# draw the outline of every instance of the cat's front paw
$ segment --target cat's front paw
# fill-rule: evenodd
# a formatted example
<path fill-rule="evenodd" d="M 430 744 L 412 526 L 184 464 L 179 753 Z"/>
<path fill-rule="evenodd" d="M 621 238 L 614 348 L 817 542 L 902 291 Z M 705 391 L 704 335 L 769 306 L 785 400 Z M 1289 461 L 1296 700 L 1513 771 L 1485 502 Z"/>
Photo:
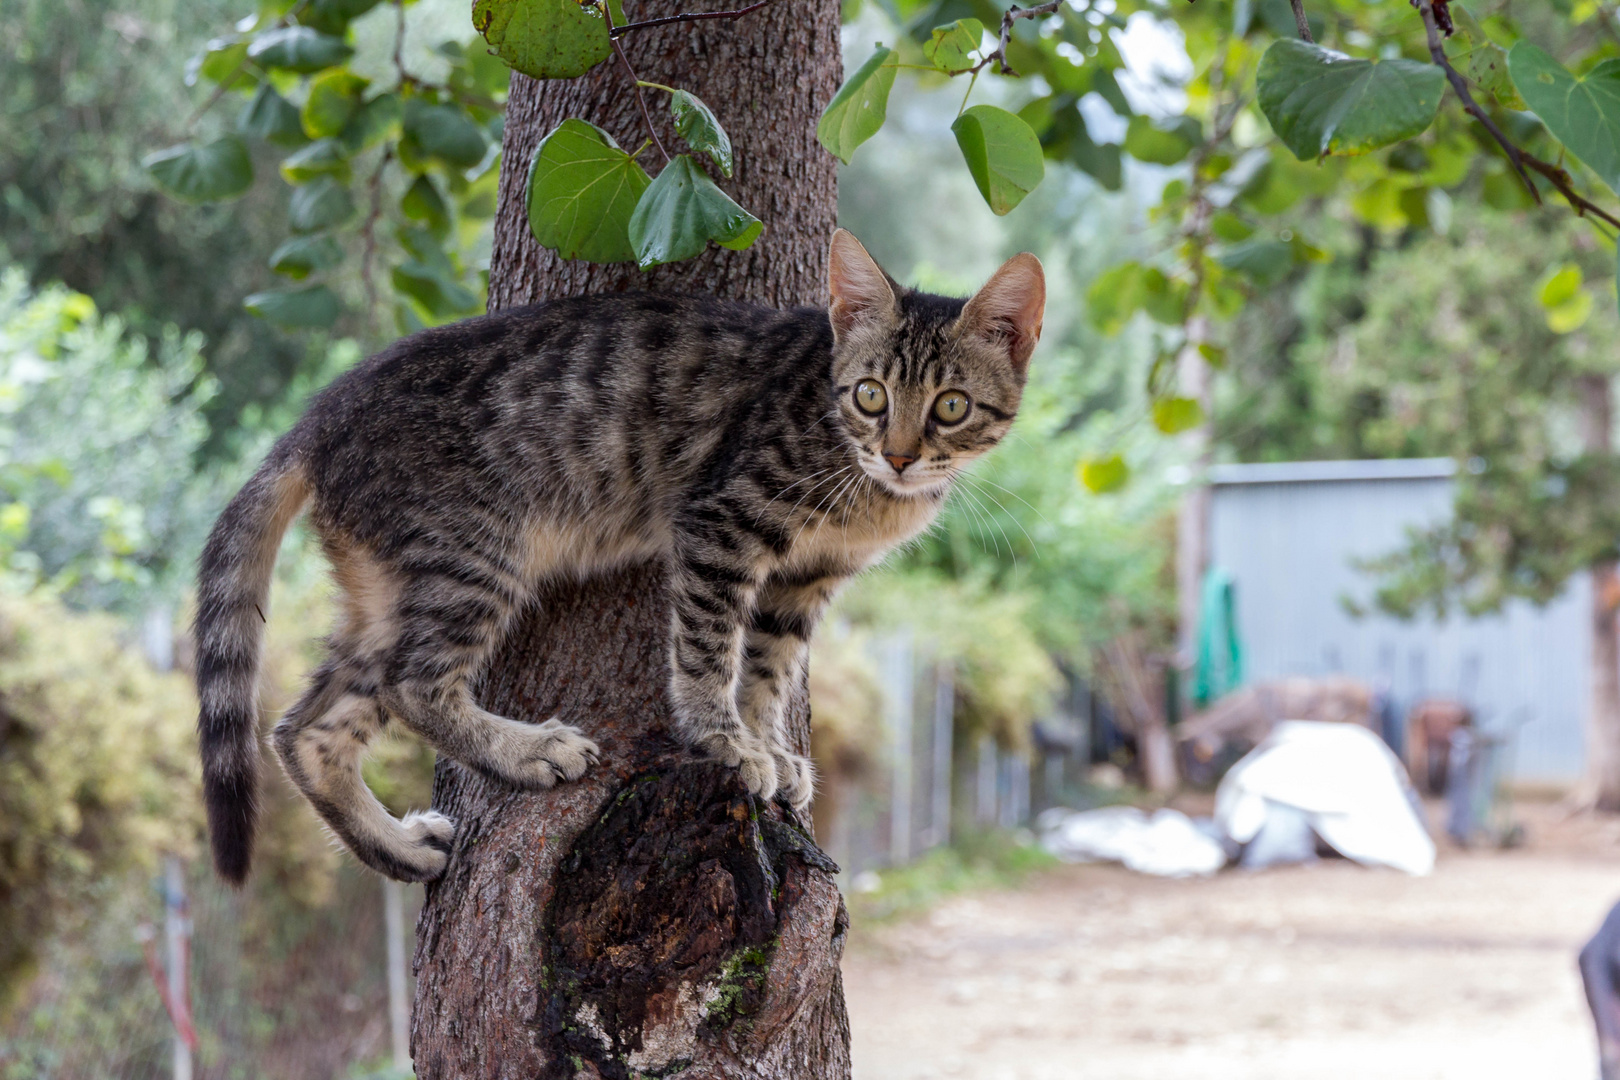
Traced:
<path fill-rule="evenodd" d="M 778 790 L 778 775 L 776 761 L 767 749 L 753 742 L 723 735 L 713 735 L 701 741 L 701 747 L 708 755 L 723 764 L 738 769 L 740 779 L 749 792 L 762 800 L 770 801 Z"/>
<path fill-rule="evenodd" d="M 598 760 L 600 750 L 597 744 L 578 729 L 554 718 L 537 725 L 524 725 L 508 739 L 497 768 L 502 777 L 515 786 L 531 789 L 549 789 L 559 782 L 577 780 Z"/>
<path fill-rule="evenodd" d="M 772 750 L 778 778 L 778 795 L 785 799 L 795 810 L 804 811 L 813 801 L 816 777 L 814 766 L 808 758 L 790 752 L 778 747 Z"/>

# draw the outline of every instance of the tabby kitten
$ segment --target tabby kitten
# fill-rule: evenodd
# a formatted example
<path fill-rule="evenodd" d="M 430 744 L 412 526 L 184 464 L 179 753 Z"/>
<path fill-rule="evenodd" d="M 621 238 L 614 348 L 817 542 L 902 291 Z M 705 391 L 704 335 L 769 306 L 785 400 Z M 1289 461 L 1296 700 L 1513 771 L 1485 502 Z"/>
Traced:
<path fill-rule="evenodd" d="M 811 764 L 789 750 L 781 719 L 786 696 L 803 670 L 810 633 L 837 586 L 931 524 L 958 472 L 997 443 L 1013 423 L 1045 308 L 1041 264 L 1028 253 L 1011 259 L 967 302 L 907 290 L 889 279 L 848 231 L 831 240 L 831 308 L 783 311 L 709 298 L 627 294 L 569 298 L 422 332 L 365 361 L 324 390 L 222 514 L 202 552 L 196 637 L 204 783 L 215 865 L 231 883 L 246 877 L 255 822 L 257 677 L 268 582 L 281 537 L 305 502 L 341 593 L 341 615 L 309 689 L 276 726 L 272 741 L 288 775 L 335 833 L 367 865 L 400 881 L 433 880 L 447 865 L 454 822 L 431 810 L 393 819 L 361 780 L 365 746 L 392 716 L 462 765 L 517 788 L 540 789 L 578 778 L 595 759 L 597 745 L 561 719 L 524 723 L 480 709 L 470 690 L 495 646 L 545 578 L 578 578 L 635 560 L 662 559 L 671 595 L 670 683 L 679 732 L 692 746 L 737 769 L 750 792 L 806 805 L 814 792 Z"/>

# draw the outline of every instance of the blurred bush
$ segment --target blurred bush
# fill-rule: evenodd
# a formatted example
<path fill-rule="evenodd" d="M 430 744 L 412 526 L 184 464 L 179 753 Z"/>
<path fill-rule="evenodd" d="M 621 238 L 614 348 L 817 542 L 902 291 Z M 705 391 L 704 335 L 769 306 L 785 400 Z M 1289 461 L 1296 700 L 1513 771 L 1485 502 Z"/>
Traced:
<path fill-rule="evenodd" d="M 52 933 L 78 931 L 94 909 L 102 883 L 124 879 L 131 871 L 153 871 L 161 853 L 192 854 L 198 823 L 197 765 L 192 744 L 193 700 L 187 680 L 178 675 L 158 673 L 121 641 L 121 624 L 108 616 L 71 614 L 51 599 L 0 598 L 0 1003 L 12 994 L 30 971 L 38 949 Z"/>

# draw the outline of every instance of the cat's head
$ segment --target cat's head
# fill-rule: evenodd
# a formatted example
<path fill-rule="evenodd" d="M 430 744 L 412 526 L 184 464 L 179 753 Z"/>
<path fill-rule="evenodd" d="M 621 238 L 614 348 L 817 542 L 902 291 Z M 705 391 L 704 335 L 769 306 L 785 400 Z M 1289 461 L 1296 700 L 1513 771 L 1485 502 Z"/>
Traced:
<path fill-rule="evenodd" d="M 831 321 L 835 338 L 833 380 L 843 427 L 853 441 L 862 470 L 891 493 L 908 497 L 942 490 L 957 472 L 995 446 L 1010 428 L 1018 410 L 1032 352 L 1041 334 L 1045 300 L 1044 274 L 1040 262 L 1027 252 L 1009 259 L 974 296 L 966 300 L 937 296 L 900 286 L 881 269 L 852 234 L 840 228 L 832 237 L 830 256 Z"/>

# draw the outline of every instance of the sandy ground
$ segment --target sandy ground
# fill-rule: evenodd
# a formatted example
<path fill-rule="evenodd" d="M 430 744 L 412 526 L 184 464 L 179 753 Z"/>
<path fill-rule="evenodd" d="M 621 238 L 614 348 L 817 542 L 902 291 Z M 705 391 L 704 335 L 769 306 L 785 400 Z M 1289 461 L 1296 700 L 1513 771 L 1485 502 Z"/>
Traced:
<path fill-rule="evenodd" d="M 1596 1080 L 1595 1042 L 1573 958 L 1620 893 L 1620 821 L 1585 818 L 1562 823 L 1548 806 L 1520 808 L 1530 832 L 1527 846 L 1511 851 L 1443 852 L 1435 874 L 1421 879 L 1338 861 L 1253 873 L 1228 871 L 1210 880 L 1159 880 L 1107 866 L 1066 867 L 1043 875 L 1018 890 L 956 897 L 907 922 L 856 929 L 844 963 L 857 1080 L 1079 1080 L 1527 1080 Z"/>

